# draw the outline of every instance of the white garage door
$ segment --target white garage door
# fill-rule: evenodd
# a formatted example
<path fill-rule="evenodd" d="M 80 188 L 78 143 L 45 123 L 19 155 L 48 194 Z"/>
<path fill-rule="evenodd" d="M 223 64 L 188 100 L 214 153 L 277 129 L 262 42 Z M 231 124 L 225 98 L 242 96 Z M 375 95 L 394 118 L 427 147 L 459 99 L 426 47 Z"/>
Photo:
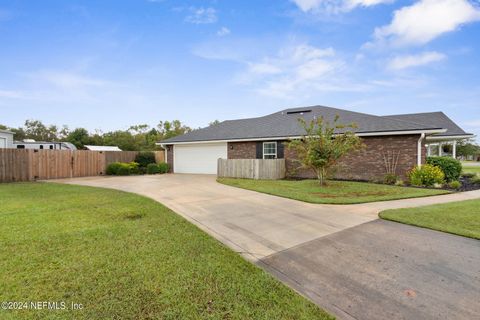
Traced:
<path fill-rule="evenodd" d="M 186 173 L 209 174 L 217 174 L 217 162 L 218 158 L 227 158 L 227 143 L 219 143 L 205 144 L 190 144 L 174 145 L 174 173 Z"/>

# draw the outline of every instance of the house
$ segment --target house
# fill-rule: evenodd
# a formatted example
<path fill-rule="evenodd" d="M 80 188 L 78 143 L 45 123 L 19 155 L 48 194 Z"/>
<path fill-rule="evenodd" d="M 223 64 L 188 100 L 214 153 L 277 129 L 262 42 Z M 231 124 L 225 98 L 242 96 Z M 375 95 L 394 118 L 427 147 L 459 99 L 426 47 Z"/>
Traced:
<path fill-rule="evenodd" d="M 197 130 L 157 143 L 166 149 L 167 161 L 174 173 L 196 173 L 213 174 L 217 172 L 217 158 L 238 159 L 257 159 L 286 158 L 287 175 L 294 177 L 314 177 L 313 172 L 300 168 L 293 151 L 284 146 L 288 140 L 300 138 L 306 133 L 297 120 L 301 118 L 307 121 L 320 117 L 331 122 L 337 114 L 342 124 L 355 123 L 357 127 L 353 132 L 363 139 L 365 146 L 362 150 L 345 156 L 335 171 L 335 178 L 362 180 L 381 180 L 386 173 L 385 158 L 388 154 L 398 154 L 397 174 L 403 177 L 413 166 L 423 164 L 427 153 L 426 145 L 436 141 L 453 141 L 473 136 L 463 131 L 442 113 L 435 113 L 436 117 L 431 117 L 426 114 L 385 116 L 378 116 L 322 106 L 307 107 L 286 109 L 263 117 L 225 121 L 213 126 Z"/>
<path fill-rule="evenodd" d="M 83 146 L 88 150 L 95 151 L 123 151 L 117 146 L 100 146 L 88 145 Z"/>
<path fill-rule="evenodd" d="M 13 146 L 13 139 L 14 133 L 10 131 L 4 130 L 0 130 L 0 148 L 12 148 Z"/>
<path fill-rule="evenodd" d="M 456 124 L 442 112 L 430 112 L 428 113 L 402 114 L 387 116 L 388 118 L 418 123 L 433 125 L 438 125 L 448 130 L 446 132 L 430 135 L 426 137 L 426 142 L 427 156 L 444 156 L 448 155 L 457 158 L 456 151 L 457 142 L 461 140 L 472 138 L 472 134 L 467 133 Z M 446 153 L 445 150 L 449 150 Z"/>
<path fill-rule="evenodd" d="M 19 149 L 23 149 L 46 150 L 78 150 L 72 143 L 68 142 L 54 142 L 40 141 L 36 141 L 32 139 L 25 139 L 22 141 L 13 141 L 13 148 Z"/>

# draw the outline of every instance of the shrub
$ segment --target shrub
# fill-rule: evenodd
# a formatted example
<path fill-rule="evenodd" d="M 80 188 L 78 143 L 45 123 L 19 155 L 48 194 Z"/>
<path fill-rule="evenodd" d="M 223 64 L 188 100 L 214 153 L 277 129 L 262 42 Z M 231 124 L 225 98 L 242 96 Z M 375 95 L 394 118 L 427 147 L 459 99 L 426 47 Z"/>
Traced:
<path fill-rule="evenodd" d="M 383 179 L 384 184 L 387 184 L 392 185 L 396 183 L 398 179 L 398 176 L 394 174 L 389 173 L 384 176 L 384 181 Z"/>
<path fill-rule="evenodd" d="M 476 174 L 472 172 L 464 172 L 466 173 L 462 173 L 462 177 L 468 178 L 472 178 L 476 176 Z"/>
<path fill-rule="evenodd" d="M 126 163 L 117 162 L 109 164 L 106 171 L 107 175 L 124 175 L 139 174 L 140 172 L 139 168 L 138 163 L 134 162 Z"/>
<path fill-rule="evenodd" d="M 117 162 L 113 162 L 115 163 L 112 163 L 107 166 L 106 173 L 108 175 L 116 175 L 118 171 L 121 166 L 121 163 Z"/>
<path fill-rule="evenodd" d="M 149 163 L 146 168 L 146 173 L 149 174 L 156 174 L 160 173 L 160 169 L 158 165 L 153 163 Z"/>
<path fill-rule="evenodd" d="M 421 166 L 417 166 L 408 172 L 409 179 L 411 185 L 418 186 L 432 186 L 435 184 L 441 184 L 444 182 L 445 176 L 442 170 L 438 167 L 428 164 Z"/>
<path fill-rule="evenodd" d="M 478 175 L 476 175 L 470 179 L 470 182 L 474 184 L 480 184 L 480 176 Z"/>
<path fill-rule="evenodd" d="M 145 169 L 148 165 L 153 163 L 154 164 L 156 163 L 155 154 L 154 152 L 148 151 L 144 151 L 138 153 L 135 158 L 135 162 L 139 164 L 140 167 L 145 167 Z"/>
<path fill-rule="evenodd" d="M 447 182 L 456 181 L 458 180 L 461 174 L 462 168 L 461 162 L 453 158 L 449 157 L 427 157 L 427 164 L 439 167 L 443 172 L 445 176 L 445 179 Z"/>
<path fill-rule="evenodd" d="M 456 180 L 454 181 L 452 181 L 448 184 L 449 188 L 454 189 L 460 189 L 462 185 L 460 181 Z"/>
<path fill-rule="evenodd" d="M 396 187 L 397 186 L 404 186 L 405 184 L 403 180 L 399 179 L 395 182 Z"/>
<path fill-rule="evenodd" d="M 159 173 L 168 173 L 169 169 L 169 165 L 166 163 L 159 163 L 158 166 L 159 169 Z"/>

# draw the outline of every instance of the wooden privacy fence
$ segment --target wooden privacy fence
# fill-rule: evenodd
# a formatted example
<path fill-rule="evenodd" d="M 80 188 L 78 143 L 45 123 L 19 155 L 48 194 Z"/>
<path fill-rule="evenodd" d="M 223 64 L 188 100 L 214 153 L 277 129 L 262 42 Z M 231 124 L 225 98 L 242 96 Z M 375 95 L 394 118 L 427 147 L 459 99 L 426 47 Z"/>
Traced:
<path fill-rule="evenodd" d="M 66 150 L 40 150 L 18 149 L 0 149 L 0 182 L 29 181 L 40 179 L 52 179 L 78 177 L 92 176 L 96 176 L 105 174 L 106 168 L 110 163 L 117 162 L 129 162 L 133 161 L 138 153 L 137 151 L 122 151 L 117 152 L 109 151 L 105 152 L 101 151 L 92 151 L 80 150 L 76 151 Z M 156 156 L 157 162 L 164 162 L 164 151 L 156 151 Z"/>
<path fill-rule="evenodd" d="M 262 179 L 273 180 L 285 178 L 286 170 L 285 163 L 285 159 L 218 159 L 217 173 L 218 177 L 248 178 L 249 179 Z"/>

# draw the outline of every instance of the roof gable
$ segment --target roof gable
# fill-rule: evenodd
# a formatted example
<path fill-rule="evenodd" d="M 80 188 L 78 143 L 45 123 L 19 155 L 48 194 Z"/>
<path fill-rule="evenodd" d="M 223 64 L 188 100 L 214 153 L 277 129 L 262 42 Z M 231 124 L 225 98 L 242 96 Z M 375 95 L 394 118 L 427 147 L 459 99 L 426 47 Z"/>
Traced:
<path fill-rule="evenodd" d="M 397 115 L 393 115 L 383 116 L 386 118 L 397 120 L 401 120 L 420 124 L 441 126 L 443 128 L 448 130 L 444 133 L 435 134 L 437 136 L 454 136 L 473 135 L 466 132 L 454 122 L 446 115 L 442 112 L 429 112 L 427 113 L 401 114 Z"/>

